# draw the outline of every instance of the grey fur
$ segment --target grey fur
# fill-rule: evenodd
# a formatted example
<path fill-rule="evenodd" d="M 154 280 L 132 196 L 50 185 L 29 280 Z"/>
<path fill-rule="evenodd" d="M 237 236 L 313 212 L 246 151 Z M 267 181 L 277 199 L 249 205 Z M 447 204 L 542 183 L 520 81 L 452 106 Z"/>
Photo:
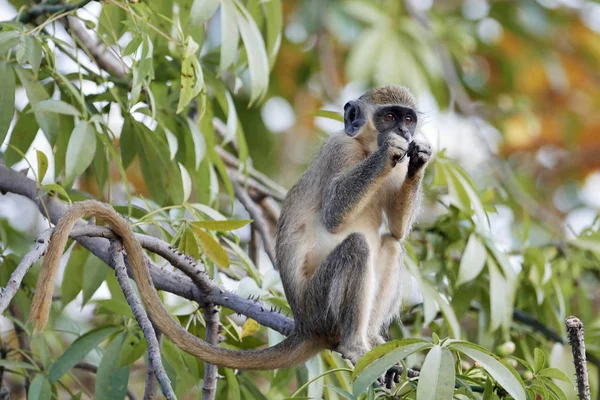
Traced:
<path fill-rule="evenodd" d="M 418 208 L 420 185 L 424 169 L 432 152 L 426 144 L 418 146 L 401 137 L 408 127 L 400 122 L 396 125 L 373 120 L 373 116 L 385 106 L 398 105 L 414 109 L 415 99 L 408 90 L 397 85 L 374 89 L 362 96 L 357 103 L 366 121 L 354 137 L 342 132 L 329 137 L 303 175 L 286 196 L 278 224 L 276 246 L 277 264 L 288 301 L 294 313 L 298 336 L 321 343 L 324 347 L 339 351 L 347 358 L 354 362 L 373 346 L 383 342 L 380 332 L 398 315 L 401 301 L 402 249 L 400 241 L 406 236 Z M 391 234 L 381 236 L 379 231 L 386 213 Z M 400 176 L 398 171 L 411 171 L 410 176 Z M 379 132 L 376 127 L 386 126 L 386 132 Z M 415 127 L 408 128 L 412 139 Z M 395 169 L 398 163 L 402 163 L 404 169 Z"/>

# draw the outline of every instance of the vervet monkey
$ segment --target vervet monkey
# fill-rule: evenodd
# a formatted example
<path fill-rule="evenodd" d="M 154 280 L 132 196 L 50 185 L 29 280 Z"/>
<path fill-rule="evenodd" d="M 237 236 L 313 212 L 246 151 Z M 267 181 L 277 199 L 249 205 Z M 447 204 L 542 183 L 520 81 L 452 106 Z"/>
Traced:
<path fill-rule="evenodd" d="M 212 345 L 189 333 L 170 316 L 161 302 L 145 264 L 143 250 L 135 238 L 128 222 L 107 204 L 89 200 L 75 204 L 62 216 L 53 233 L 43 263 L 31 309 L 30 318 L 37 333 L 47 324 L 55 278 L 70 231 L 78 219 L 93 216 L 107 222 L 122 240 L 142 299 L 154 324 L 181 349 L 205 361 L 219 366 L 240 369 L 279 369 L 301 364 L 323 349 L 335 350 L 354 363 L 374 346 L 384 342 L 380 331 L 399 314 L 401 299 L 402 242 L 410 229 L 418 203 L 420 186 L 425 167 L 431 156 L 430 146 L 420 139 L 414 139 L 417 123 L 415 99 L 408 89 L 400 86 L 384 86 L 369 91 L 344 107 L 344 131 L 329 137 L 310 166 L 286 197 L 279 222 L 276 241 L 277 263 L 287 298 L 294 314 L 296 331 L 278 345 L 263 350 L 249 351 L 229 350 Z M 389 233 L 380 234 L 386 216 Z"/>

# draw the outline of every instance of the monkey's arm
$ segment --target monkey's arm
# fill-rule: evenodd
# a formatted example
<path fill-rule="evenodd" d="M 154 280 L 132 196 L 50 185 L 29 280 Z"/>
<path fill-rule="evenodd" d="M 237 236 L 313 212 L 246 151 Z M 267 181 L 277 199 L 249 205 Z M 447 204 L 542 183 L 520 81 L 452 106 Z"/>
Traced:
<path fill-rule="evenodd" d="M 393 167 L 397 161 L 404 157 L 408 148 L 406 141 L 398 137 L 390 137 L 380 148 L 353 168 L 336 176 L 326 184 L 323 195 L 322 217 L 327 231 L 334 232 L 339 230 L 342 225 L 360 212 L 372 197 L 382 179 Z M 339 154 L 330 154 L 331 157 L 340 157 Z"/>
<path fill-rule="evenodd" d="M 411 228 L 420 202 L 421 183 L 427 163 L 428 163 L 432 153 L 430 145 L 426 142 L 421 140 L 411 142 L 407 153 L 410 158 L 406 177 L 399 191 L 398 195 L 393 198 L 387 209 L 389 230 L 392 235 L 399 240 L 404 240 Z"/>

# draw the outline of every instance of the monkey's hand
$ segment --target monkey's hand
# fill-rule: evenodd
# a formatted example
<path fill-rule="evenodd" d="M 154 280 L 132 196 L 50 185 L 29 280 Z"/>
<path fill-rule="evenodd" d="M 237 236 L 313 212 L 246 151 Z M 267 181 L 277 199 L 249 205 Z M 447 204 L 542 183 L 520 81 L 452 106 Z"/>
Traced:
<path fill-rule="evenodd" d="M 431 159 L 432 151 L 430 144 L 425 141 L 421 140 L 414 140 L 409 144 L 407 153 L 410 159 L 408 167 L 407 175 L 409 178 L 414 176 L 417 172 L 422 171 L 429 161 Z"/>
<path fill-rule="evenodd" d="M 410 150 L 410 145 L 407 140 L 399 136 L 394 134 L 390 134 L 386 139 L 382 146 L 381 145 L 380 151 L 383 152 L 389 163 L 390 169 L 394 167 L 398 163 L 402 161 L 406 155 Z"/>

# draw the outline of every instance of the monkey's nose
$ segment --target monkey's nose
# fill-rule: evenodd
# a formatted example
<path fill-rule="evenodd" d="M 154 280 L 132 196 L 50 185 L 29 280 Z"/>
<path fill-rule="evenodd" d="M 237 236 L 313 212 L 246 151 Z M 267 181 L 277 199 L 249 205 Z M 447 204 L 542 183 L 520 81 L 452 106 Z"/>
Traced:
<path fill-rule="evenodd" d="M 402 129 L 401 131 L 400 129 L 399 136 L 400 136 L 404 138 L 409 142 L 411 141 L 412 137 L 411 138 L 411 133 L 407 130 Z"/>

